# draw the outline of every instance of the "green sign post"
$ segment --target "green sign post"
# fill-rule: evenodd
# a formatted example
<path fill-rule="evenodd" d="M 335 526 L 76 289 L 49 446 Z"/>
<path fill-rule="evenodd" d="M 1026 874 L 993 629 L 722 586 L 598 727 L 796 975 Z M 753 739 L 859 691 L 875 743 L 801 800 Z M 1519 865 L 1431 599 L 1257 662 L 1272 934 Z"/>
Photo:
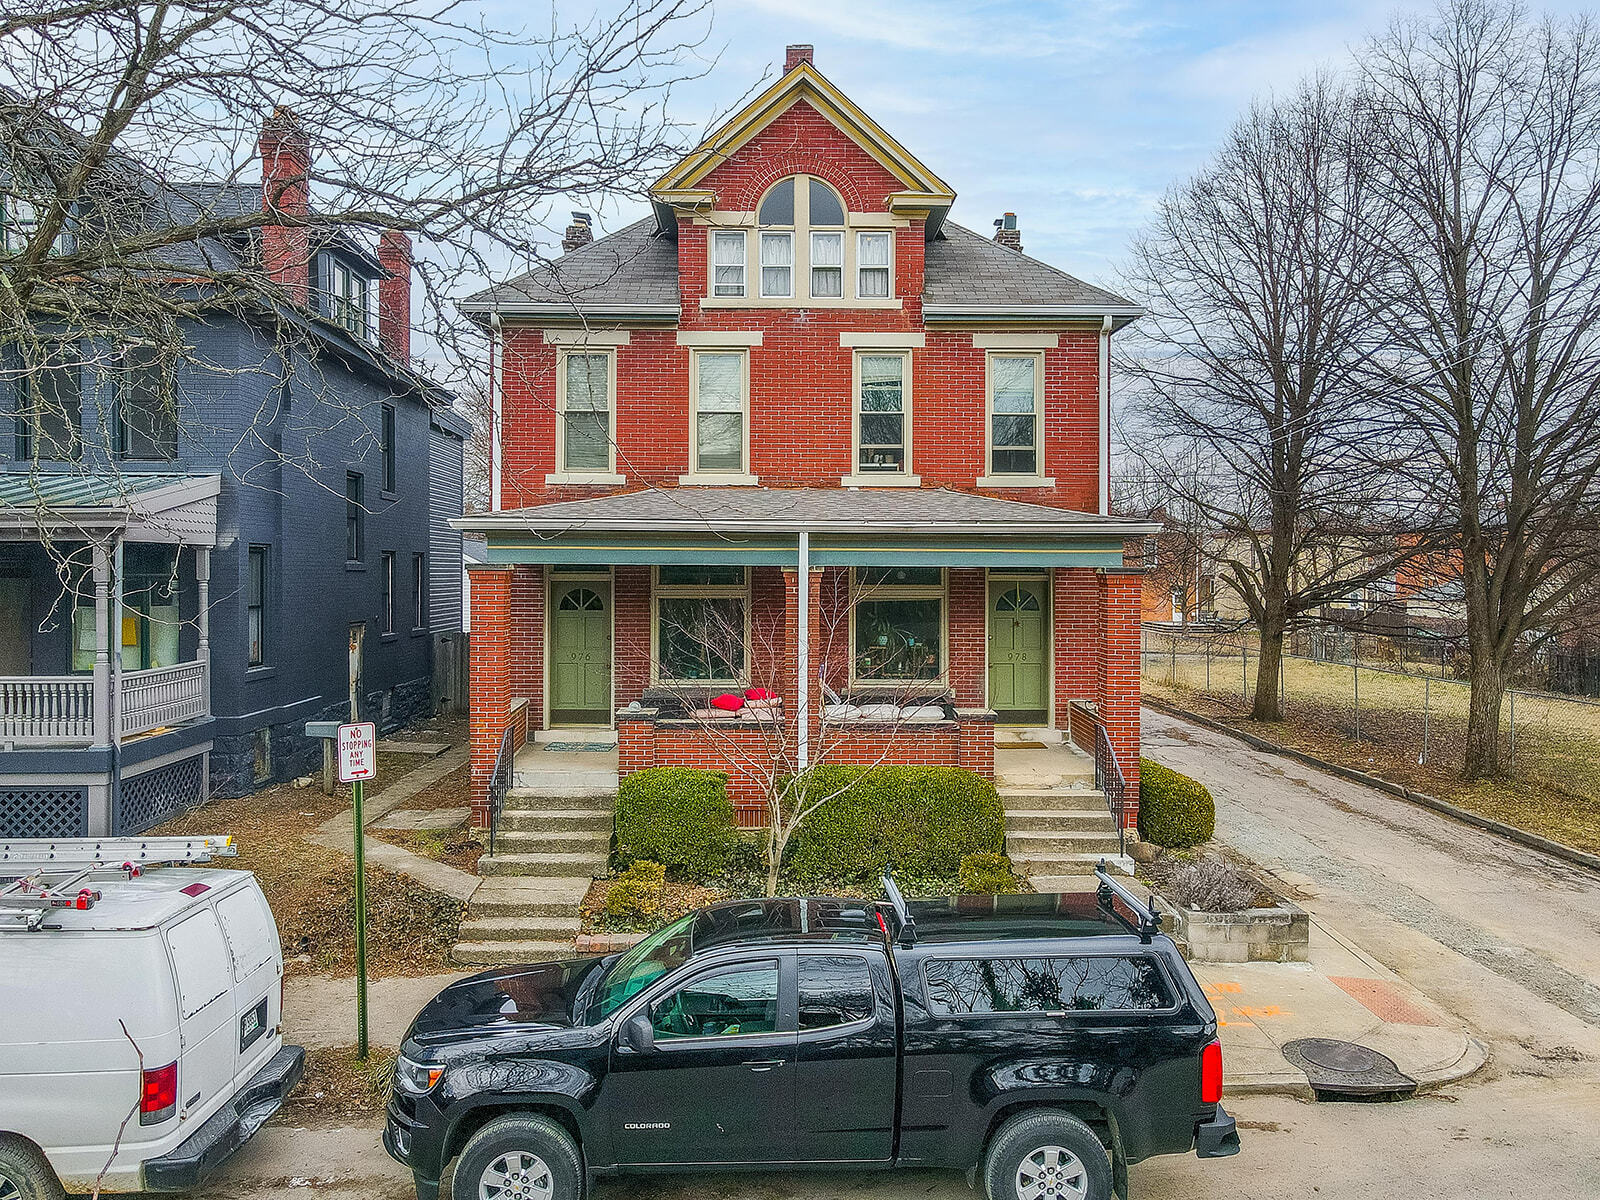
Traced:
<path fill-rule="evenodd" d="M 355 888 L 355 923 L 357 990 L 358 1057 L 365 1061 L 369 1051 L 367 997 L 365 870 L 364 863 L 364 782 L 375 777 L 376 757 L 376 731 L 373 722 L 339 725 L 337 741 L 338 779 L 352 784 Z"/>

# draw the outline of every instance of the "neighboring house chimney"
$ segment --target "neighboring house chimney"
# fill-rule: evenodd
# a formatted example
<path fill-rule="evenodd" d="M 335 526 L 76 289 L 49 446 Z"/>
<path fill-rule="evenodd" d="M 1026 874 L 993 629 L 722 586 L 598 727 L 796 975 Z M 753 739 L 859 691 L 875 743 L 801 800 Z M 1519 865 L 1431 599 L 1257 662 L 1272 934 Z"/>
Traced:
<path fill-rule="evenodd" d="M 283 217 L 287 223 L 263 225 L 261 235 L 261 258 L 268 279 L 284 287 L 299 305 L 309 301 L 310 232 L 308 223 L 309 205 L 310 140 L 291 111 L 280 106 L 263 122 L 259 143 L 262 160 L 262 211 Z"/>
<path fill-rule="evenodd" d="M 379 283 L 378 339 L 382 348 L 396 361 L 409 365 L 411 306 L 412 246 L 410 237 L 399 230 L 385 229 L 380 236 L 378 247 L 378 259 L 387 274 Z"/>
<path fill-rule="evenodd" d="M 784 69 L 785 74 L 794 69 L 799 63 L 803 62 L 814 65 L 814 46 L 807 44 L 795 44 L 786 46 Z"/>
<path fill-rule="evenodd" d="M 566 229 L 562 244 L 564 252 L 569 253 L 593 241 L 590 215 L 580 211 L 571 212 L 572 223 Z"/>
<path fill-rule="evenodd" d="M 1022 248 L 1016 214 L 1011 212 L 1006 212 L 1001 219 L 995 219 L 995 231 L 993 241 L 1013 250 L 1020 252 Z"/>

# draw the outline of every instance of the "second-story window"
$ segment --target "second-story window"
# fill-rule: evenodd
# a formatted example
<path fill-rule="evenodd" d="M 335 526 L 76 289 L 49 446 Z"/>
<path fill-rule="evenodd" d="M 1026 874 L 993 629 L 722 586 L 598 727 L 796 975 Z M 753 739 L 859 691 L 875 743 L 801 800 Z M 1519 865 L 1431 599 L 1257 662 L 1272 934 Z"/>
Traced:
<path fill-rule="evenodd" d="M 857 237 L 857 297 L 864 299 L 884 299 L 890 296 L 891 251 L 892 247 L 891 233 L 883 232 L 860 232 Z"/>
<path fill-rule="evenodd" d="M 361 474 L 347 472 L 346 493 L 347 539 L 347 562 L 361 562 L 364 557 L 364 529 L 363 478 Z"/>
<path fill-rule="evenodd" d="M 389 634 L 394 633 L 394 585 L 395 551 L 383 551 L 382 556 L 382 612 L 382 633 Z"/>
<path fill-rule="evenodd" d="M 27 376 L 15 385 L 17 396 L 14 454 L 19 461 L 75 461 L 81 454 L 81 364 L 76 346 L 68 343 L 53 343 L 42 347 L 36 364 L 32 353 L 24 355 Z"/>
<path fill-rule="evenodd" d="M 860 474 L 903 474 L 907 469 L 907 427 L 906 382 L 909 356 L 904 353 L 888 354 L 862 354 L 858 356 L 857 469 Z"/>
<path fill-rule="evenodd" d="M 558 375 L 560 420 L 561 468 L 566 471 L 587 472 L 607 472 L 613 465 L 611 423 L 612 355 L 602 352 L 572 352 L 564 355 Z"/>
<path fill-rule="evenodd" d="M 169 461 L 176 457 L 177 424 L 174 398 L 157 349 L 153 346 L 135 345 L 124 349 L 119 366 L 115 428 L 116 454 L 125 459 Z"/>
<path fill-rule="evenodd" d="M 719 297 L 744 297 L 746 292 L 747 251 L 746 235 L 743 231 L 718 231 L 713 234 L 713 295 Z"/>
<path fill-rule="evenodd" d="M 359 337 L 366 338 L 368 334 L 368 318 L 369 284 L 367 279 L 336 258 L 330 263 L 329 288 L 329 314 L 332 320 Z"/>
<path fill-rule="evenodd" d="M 34 200 L 12 192 L 0 192 L 0 255 L 19 255 L 25 251 L 37 232 L 42 213 L 48 212 L 52 201 L 42 196 Z M 71 253 L 75 248 L 70 215 L 48 250 L 52 256 Z"/>
<path fill-rule="evenodd" d="M 1042 359 L 1038 354 L 1016 355 L 992 354 L 989 361 L 990 425 L 990 471 L 991 475 L 1036 476 L 1041 475 L 1039 449 L 1039 402 Z"/>
<path fill-rule="evenodd" d="M 264 665 L 265 661 L 267 571 L 269 547 L 256 545 L 248 549 L 247 608 L 247 666 L 254 667 Z"/>
<path fill-rule="evenodd" d="M 760 240 L 761 254 L 761 295 L 767 298 L 785 298 L 793 296 L 793 233 L 762 231 Z"/>
<path fill-rule="evenodd" d="M 383 405 L 381 411 L 382 460 L 383 490 L 391 493 L 397 490 L 396 427 L 396 409 L 390 405 Z"/>
<path fill-rule="evenodd" d="M 694 473 L 742 473 L 746 468 L 746 354 L 741 351 L 694 351 Z"/>

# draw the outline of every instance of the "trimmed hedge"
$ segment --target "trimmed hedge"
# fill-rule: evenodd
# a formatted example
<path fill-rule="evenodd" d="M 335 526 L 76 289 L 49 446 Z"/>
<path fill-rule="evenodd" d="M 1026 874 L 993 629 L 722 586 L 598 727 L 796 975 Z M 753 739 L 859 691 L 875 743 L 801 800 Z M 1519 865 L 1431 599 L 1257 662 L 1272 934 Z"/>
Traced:
<path fill-rule="evenodd" d="M 1018 884 L 1009 858 L 1005 854 L 992 853 L 969 854 L 961 860 L 959 870 L 959 882 L 962 894 L 971 895 L 988 895 L 1012 893 L 1018 891 Z"/>
<path fill-rule="evenodd" d="M 1159 846 L 1178 849 L 1191 847 L 1212 840 L 1215 826 L 1215 807 L 1213 797 L 1203 784 L 1148 759 L 1140 758 L 1138 831 L 1142 839 Z"/>
<path fill-rule="evenodd" d="M 624 864 L 642 859 L 662 864 L 675 878 L 704 883 L 721 877 L 728 871 L 735 849 L 736 839 L 733 808 L 727 792 L 727 773 L 682 767 L 658 767 L 631 773 L 621 781 L 615 811 L 618 860 Z"/>
<path fill-rule="evenodd" d="M 616 877 L 606 891 L 603 913 L 610 918 L 647 920 L 655 915 L 662 903 L 666 870 L 662 864 L 640 859 Z"/>
<path fill-rule="evenodd" d="M 876 883 L 885 868 L 915 876 L 957 876 L 963 858 L 973 854 L 1000 853 L 1004 842 L 1003 808 L 992 782 L 968 770 L 946 767 L 887 765 L 874 766 L 822 765 L 804 777 L 807 797 L 829 796 L 802 824 L 789 843 L 788 870 L 796 886 L 806 889 L 832 884 Z M 791 812 L 797 797 L 785 797 L 784 809 Z"/>

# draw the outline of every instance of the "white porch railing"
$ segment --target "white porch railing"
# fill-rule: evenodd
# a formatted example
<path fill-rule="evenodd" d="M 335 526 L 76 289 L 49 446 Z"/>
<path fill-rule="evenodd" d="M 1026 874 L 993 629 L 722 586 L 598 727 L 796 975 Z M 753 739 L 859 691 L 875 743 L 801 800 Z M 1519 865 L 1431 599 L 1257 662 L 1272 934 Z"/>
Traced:
<path fill-rule="evenodd" d="M 62 677 L 0 677 L 0 741 L 48 744 L 92 742 L 94 735 L 94 687 L 92 678 L 81 676 Z"/>
<path fill-rule="evenodd" d="M 198 660 L 166 667 L 126 672 L 121 677 L 121 734 L 127 736 L 205 716 L 208 706 L 204 664 Z"/>

